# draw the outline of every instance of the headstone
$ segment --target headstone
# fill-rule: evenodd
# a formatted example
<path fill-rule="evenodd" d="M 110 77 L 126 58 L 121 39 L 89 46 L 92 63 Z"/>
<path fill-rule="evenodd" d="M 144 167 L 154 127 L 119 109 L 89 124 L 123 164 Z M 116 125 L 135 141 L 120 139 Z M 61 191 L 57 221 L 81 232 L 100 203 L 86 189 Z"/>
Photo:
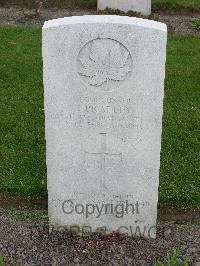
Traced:
<path fill-rule="evenodd" d="M 99 10 L 103 10 L 107 8 L 116 9 L 118 9 L 125 12 L 132 11 L 141 13 L 144 15 L 150 15 L 151 13 L 151 0 L 98 0 L 98 8 Z"/>
<path fill-rule="evenodd" d="M 58 19 L 45 22 L 43 29 L 43 54 L 45 101 L 47 160 L 49 207 L 50 226 L 57 228 L 62 225 L 67 230 L 76 229 L 79 233 L 103 230 L 107 233 L 115 231 L 130 235 L 141 234 L 145 237 L 155 237 L 155 231 L 157 211 L 162 123 L 167 32 L 165 24 L 153 21 L 127 17 L 113 16 L 84 16 Z"/>

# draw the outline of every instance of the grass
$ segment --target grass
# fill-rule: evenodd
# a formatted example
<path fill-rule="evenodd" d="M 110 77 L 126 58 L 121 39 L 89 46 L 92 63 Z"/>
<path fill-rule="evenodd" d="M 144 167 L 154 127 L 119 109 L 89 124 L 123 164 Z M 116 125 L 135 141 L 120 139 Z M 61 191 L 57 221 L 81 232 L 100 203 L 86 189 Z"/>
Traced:
<path fill-rule="evenodd" d="M 200 8 L 200 1 L 198 0 L 152 0 L 153 9 L 154 8 L 172 8 L 176 9 L 187 8 Z"/>
<path fill-rule="evenodd" d="M 22 195 L 46 195 L 46 176 L 45 153 L 44 126 L 43 97 L 42 70 L 41 47 L 41 29 L 36 27 L 28 26 L 0 26 L 0 47 L 1 51 L 0 56 L 0 158 L 0 191 Z M 200 124 L 200 92 L 200 36 L 182 36 L 170 35 L 168 45 L 168 56 L 166 76 L 163 133 L 161 164 L 160 190 L 159 195 L 160 202 L 178 206 L 198 205 L 200 201 L 199 162 L 200 160 L 199 136 Z"/>
<path fill-rule="evenodd" d="M 157 9 L 160 8 L 173 8 L 177 9 L 184 8 L 196 8 L 200 9 L 200 1 L 198 0 L 152 0 L 152 4 L 153 8 Z M 97 0 L 47 0 L 46 6 L 58 6 L 60 7 L 68 5 L 74 7 L 83 7 L 96 8 L 97 4 Z M 35 6 L 35 0 L 30 0 L 26 1 L 22 0 L 0 0 L 0 5 L 3 6 L 9 6 L 12 4 L 16 4 L 30 8 Z"/>
<path fill-rule="evenodd" d="M 193 22 L 193 25 L 195 29 L 200 30 L 200 16 L 196 18 L 195 18 Z"/>
<path fill-rule="evenodd" d="M 200 181 L 199 177 L 200 169 L 199 163 L 200 159 L 200 144 L 199 146 L 200 136 L 199 134 L 200 130 L 200 71 L 200 37 L 188 36 L 181 36 L 171 35 L 169 39 L 168 45 L 165 94 L 164 116 L 163 127 L 163 135 L 161 165 L 160 201 L 181 204 L 196 204 L 200 203 Z"/>
<path fill-rule="evenodd" d="M 12 206 L 8 206 L 6 209 L 7 213 L 9 213 L 11 216 L 21 220 L 24 221 L 28 219 L 33 221 L 38 224 L 39 219 L 40 221 L 42 220 L 46 222 L 48 219 L 48 214 L 46 209 L 35 209 L 25 206 L 20 206 L 17 208 Z"/>
<path fill-rule="evenodd" d="M 2 255 L 0 253 L 0 266 L 4 266 L 4 260 Z"/>
<path fill-rule="evenodd" d="M 1 251 L 0 249 L 0 266 L 16 266 L 16 258 L 14 257 L 8 257 L 4 255 Z"/>
<path fill-rule="evenodd" d="M 1 51 L 0 56 L 0 122 L 0 140 L 1 144 L 0 149 L 0 191 L 13 192 L 24 194 L 42 194 L 46 193 L 46 178 L 45 157 L 44 124 L 43 99 L 42 69 L 41 50 L 41 32 L 39 28 L 31 27 L 14 27 L 0 26 L 0 37 L 1 41 L 0 46 Z"/>
<path fill-rule="evenodd" d="M 173 254 L 168 254 L 168 255 L 163 262 L 159 261 L 153 266 L 189 266 L 191 261 L 191 258 L 189 257 L 187 257 L 184 259 L 183 260 L 180 252 L 178 249 L 176 249 L 171 253 Z"/>

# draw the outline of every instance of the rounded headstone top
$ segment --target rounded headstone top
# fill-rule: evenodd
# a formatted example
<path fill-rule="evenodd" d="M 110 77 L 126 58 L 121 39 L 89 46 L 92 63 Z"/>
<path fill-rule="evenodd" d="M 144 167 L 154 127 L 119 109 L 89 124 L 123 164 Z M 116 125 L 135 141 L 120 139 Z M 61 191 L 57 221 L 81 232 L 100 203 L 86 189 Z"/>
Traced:
<path fill-rule="evenodd" d="M 149 28 L 163 31 L 167 32 L 167 28 L 166 24 L 159 22 L 151 20 L 133 17 L 124 16 L 112 15 L 86 15 L 84 16 L 76 16 L 60 18 L 47 21 L 44 24 L 43 29 L 53 28 L 57 27 L 61 27 L 74 24 L 94 24 L 98 23 L 105 24 L 122 24 L 127 25 L 125 24 L 132 25 L 136 25 L 134 26 Z"/>

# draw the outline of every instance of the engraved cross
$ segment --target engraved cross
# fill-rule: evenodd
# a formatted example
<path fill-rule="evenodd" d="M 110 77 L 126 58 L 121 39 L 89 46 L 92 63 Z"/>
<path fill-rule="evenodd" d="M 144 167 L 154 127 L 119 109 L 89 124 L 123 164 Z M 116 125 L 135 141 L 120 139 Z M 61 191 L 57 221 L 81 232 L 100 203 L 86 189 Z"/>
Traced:
<path fill-rule="evenodd" d="M 106 189 L 106 159 L 109 157 L 116 158 L 120 158 L 121 161 L 122 159 L 122 153 L 115 154 L 109 153 L 107 151 L 107 133 L 100 133 L 101 139 L 101 151 L 96 153 L 85 152 L 85 155 L 93 155 L 95 157 L 100 157 L 101 161 L 101 182 L 102 188 Z"/>

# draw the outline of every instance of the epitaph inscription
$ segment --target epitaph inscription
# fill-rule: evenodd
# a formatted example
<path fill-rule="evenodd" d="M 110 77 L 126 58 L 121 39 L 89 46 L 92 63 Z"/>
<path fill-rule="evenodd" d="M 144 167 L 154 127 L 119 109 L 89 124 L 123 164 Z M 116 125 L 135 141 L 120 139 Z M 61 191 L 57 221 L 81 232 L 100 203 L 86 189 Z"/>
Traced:
<path fill-rule="evenodd" d="M 85 81 L 89 85 L 98 88 L 101 90 L 108 91 L 116 89 L 118 83 L 124 81 L 131 74 L 132 70 L 132 59 L 130 53 L 125 46 L 115 40 L 111 39 L 99 39 L 101 38 L 90 41 L 81 49 L 77 59 L 78 63 L 78 71 L 80 75 Z"/>

